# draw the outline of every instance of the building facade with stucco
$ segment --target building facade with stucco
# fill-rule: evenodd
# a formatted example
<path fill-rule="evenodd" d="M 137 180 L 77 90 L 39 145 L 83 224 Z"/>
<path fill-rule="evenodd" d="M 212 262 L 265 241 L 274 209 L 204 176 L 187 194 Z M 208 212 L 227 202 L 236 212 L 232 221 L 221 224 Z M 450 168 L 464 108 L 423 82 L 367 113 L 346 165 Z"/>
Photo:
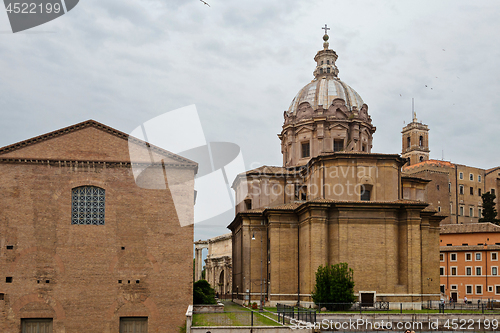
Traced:
<path fill-rule="evenodd" d="M 185 311 L 192 302 L 192 251 L 193 224 L 181 227 L 177 213 L 192 221 L 194 196 L 194 176 L 197 170 L 196 163 L 140 141 L 108 126 L 89 120 L 0 149 L 0 325 L 2 333 L 12 333 L 38 331 L 59 333 L 94 332 L 176 332 L 185 320 Z M 169 182 L 183 184 L 176 189 L 181 204 L 175 204 L 172 195 L 175 189 L 162 179 L 164 189 L 157 189 L 154 170 L 169 174 Z M 132 165 L 149 165 L 135 180 Z M 152 156 L 161 163 L 151 163 Z M 129 151 L 136 151 L 132 160 Z"/>
<path fill-rule="evenodd" d="M 483 303 L 493 300 L 500 300 L 500 285 L 499 264 L 500 242 L 500 226 L 488 222 L 486 223 L 446 224 L 441 227 L 440 246 L 440 288 L 444 299 L 462 303 L 466 300 L 476 305 L 478 301 Z"/>
<path fill-rule="evenodd" d="M 325 34 L 323 48 L 315 56 L 314 79 L 300 90 L 284 115 L 284 121 L 280 135 L 283 166 L 264 166 L 239 175 L 232 185 L 236 195 L 236 216 L 228 228 L 232 231 L 233 295 L 238 302 L 262 301 L 272 305 L 280 303 L 311 305 L 316 271 L 319 266 L 347 262 L 354 272 L 355 292 L 362 303 L 385 301 L 415 309 L 419 308 L 422 301 L 439 299 L 439 223 L 444 217 L 435 210 L 428 208 L 426 187 L 430 181 L 414 176 L 404 176 L 401 171 L 406 159 L 397 154 L 379 154 L 372 152 L 373 135 L 376 129 L 368 112 L 368 106 L 354 89 L 338 78 L 337 53 L 329 48 L 328 37 Z"/>

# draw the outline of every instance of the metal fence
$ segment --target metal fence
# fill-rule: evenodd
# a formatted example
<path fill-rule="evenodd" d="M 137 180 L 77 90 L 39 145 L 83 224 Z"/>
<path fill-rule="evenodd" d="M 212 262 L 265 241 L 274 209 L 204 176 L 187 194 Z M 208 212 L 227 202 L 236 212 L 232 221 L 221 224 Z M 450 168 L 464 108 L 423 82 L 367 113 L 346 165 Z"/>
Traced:
<path fill-rule="evenodd" d="M 477 300 L 465 302 L 460 302 L 432 301 L 428 301 L 422 302 L 422 309 L 438 309 L 441 314 L 447 311 L 453 312 L 468 313 L 477 313 L 479 312 L 484 313 L 488 311 L 500 311 L 500 302 L 496 302 L 488 300 Z"/>
<path fill-rule="evenodd" d="M 290 319 L 295 319 L 306 322 L 315 323 L 316 321 L 316 310 L 309 309 L 292 306 L 287 305 L 278 303 L 277 306 L 277 311 L 278 321 L 283 324 L 288 323 Z"/>
<path fill-rule="evenodd" d="M 193 322 L 192 326 L 272 326 L 274 325 L 279 326 L 279 324 L 264 316 L 260 313 L 255 311 L 230 311 L 232 312 L 208 313 L 197 313 L 193 314 Z"/>
<path fill-rule="evenodd" d="M 368 311 L 378 310 L 379 311 L 389 311 L 389 302 L 383 302 L 365 303 L 355 302 L 353 303 L 317 303 L 318 308 L 318 312 L 325 311 L 344 311 L 348 312 L 351 311 L 362 312 L 363 310 Z"/>

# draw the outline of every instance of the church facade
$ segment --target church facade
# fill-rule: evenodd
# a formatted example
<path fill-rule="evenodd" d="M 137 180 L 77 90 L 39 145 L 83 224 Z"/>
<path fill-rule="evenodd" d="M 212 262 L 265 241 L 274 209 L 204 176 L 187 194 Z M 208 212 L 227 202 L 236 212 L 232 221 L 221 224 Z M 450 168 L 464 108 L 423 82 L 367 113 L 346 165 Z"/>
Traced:
<path fill-rule="evenodd" d="M 445 217 L 428 208 L 426 187 L 429 181 L 418 177 L 404 176 L 400 170 L 407 161 L 398 154 L 372 154 L 372 136 L 376 129 L 368 113 L 368 106 L 352 88 L 338 78 L 337 55 L 330 47 L 325 33 L 323 48 L 315 56 L 316 65 L 313 81 L 301 89 L 284 115 L 284 124 L 279 135 L 283 157 L 283 167 L 264 166 L 239 175 L 233 183 L 237 201 L 236 216 L 228 228 L 232 231 L 233 287 L 234 298 L 241 302 L 261 300 L 272 305 L 279 303 L 311 305 L 316 271 L 319 266 L 347 262 L 354 271 L 355 293 L 363 303 L 383 301 L 402 303 L 408 308 L 419 308 L 423 300 L 439 300 L 439 223 Z"/>
<path fill-rule="evenodd" d="M 91 120 L 8 146 L 0 148 L 0 325 L 2 332 L 11 333 L 38 329 L 45 332 L 176 332 L 185 321 L 185 311 L 192 302 L 192 225 L 181 227 L 170 190 L 158 190 L 151 186 L 137 187 L 131 165 L 147 162 L 152 153 L 161 164 L 148 166 L 168 172 L 170 181 L 183 180 L 184 187 L 185 215 L 193 216 L 194 189 L 193 184 L 198 164 L 161 149 L 144 143 L 105 125 Z M 128 149 L 135 149 L 135 157 L 143 155 L 143 159 L 131 160 Z M 143 184 L 156 181 L 145 174 L 140 177 Z"/>

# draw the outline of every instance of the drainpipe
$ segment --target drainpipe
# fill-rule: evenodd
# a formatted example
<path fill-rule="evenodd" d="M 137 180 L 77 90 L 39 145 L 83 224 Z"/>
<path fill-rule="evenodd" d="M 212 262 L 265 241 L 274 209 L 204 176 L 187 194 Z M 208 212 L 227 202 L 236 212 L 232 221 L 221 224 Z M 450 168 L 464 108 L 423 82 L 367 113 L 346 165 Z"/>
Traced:
<path fill-rule="evenodd" d="M 325 170 L 324 161 L 322 162 L 323 176 L 323 182 L 322 186 L 323 190 L 322 193 L 323 191 L 323 199 L 325 199 Z"/>
<path fill-rule="evenodd" d="M 487 244 L 485 241 L 484 245 L 485 251 L 484 250 L 485 258 L 485 263 L 486 267 L 485 276 L 485 284 L 486 292 L 488 292 L 488 278 L 487 280 L 488 274 L 488 255 Z"/>
<path fill-rule="evenodd" d="M 450 289 L 449 280 L 449 266 L 448 262 L 449 258 L 449 253 L 447 252 L 445 252 L 446 260 L 446 289 L 448 290 L 452 290 Z M 451 297 L 451 293 L 450 291 L 450 295 Z M 446 295 L 446 292 L 445 293 Z"/>
<path fill-rule="evenodd" d="M 297 306 L 300 306 L 300 221 L 298 221 L 297 229 L 298 233 L 297 238 L 297 283 Z"/>
<path fill-rule="evenodd" d="M 455 175 L 456 193 L 456 224 L 458 224 L 459 219 L 458 215 L 459 209 L 458 192 L 459 186 L 458 181 L 457 170 L 457 166 L 455 163 Z"/>
<path fill-rule="evenodd" d="M 284 179 L 283 196 L 283 204 L 286 204 L 286 194 L 287 178 L 287 174 L 286 176 L 287 170 L 285 170 Z"/>
<path fill-rule="evenodd" d="M 270 243 L 269 234 L 269 225 L 267 222 L 266 233 L 266 279 L 263 280 L 268 282 L 266 283 L 265 288 L 265 294 L 267 299 L 269 300 L 269 289 L 270 285 L 269 272 L 269 261 L 270 263 L 269 250 Z"/>

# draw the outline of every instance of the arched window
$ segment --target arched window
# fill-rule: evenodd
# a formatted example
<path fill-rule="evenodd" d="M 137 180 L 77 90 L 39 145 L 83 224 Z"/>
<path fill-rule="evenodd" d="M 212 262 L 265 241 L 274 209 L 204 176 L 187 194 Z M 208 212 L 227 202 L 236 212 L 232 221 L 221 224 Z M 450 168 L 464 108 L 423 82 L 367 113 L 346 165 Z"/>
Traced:
<path fill-rule="evenodd" d="M 105 221 L 105 190 L 101 188 L 93 186 L 80 186 L 72 189 L 72 217 L 71 224 L 88 225 L 104 225 Z"/>
<path fill-rule="evenodd" d="M 328 66 L 330 63 L 330 61 L 328 59 L 327 62 Z"/>
<path fill-rule="evenodd" d="M 407 148 L 410 148 L 411 146 L 411 140 L 409 136 L 407 138 Z"/>
<path fill-rule="evenodd" d="M 330 73 L 330 67 L 327 68 L 327 73 Z"/>
<path fill-rule="evenodd" d="M 323 68 L 320 68 L 320 74 L 323 74 Z"/>
<path fill-rule="evenodd" d="M 420 156 L 420 162 L 423 162 L 424 161 L 424 157 L 422 156 Z"/>
<path fill-rule="evenodd" d="M 419 139 L 419 146 L 422 147 L 423 147 L 423 136 L 420 136 Z"/>
<path fill-rule="evenodd" d="M 245 204 L 246 210 L 251 210 L 252 208 L 252 200 L 250 199 L 246 199 L 244 200 Z"/>

